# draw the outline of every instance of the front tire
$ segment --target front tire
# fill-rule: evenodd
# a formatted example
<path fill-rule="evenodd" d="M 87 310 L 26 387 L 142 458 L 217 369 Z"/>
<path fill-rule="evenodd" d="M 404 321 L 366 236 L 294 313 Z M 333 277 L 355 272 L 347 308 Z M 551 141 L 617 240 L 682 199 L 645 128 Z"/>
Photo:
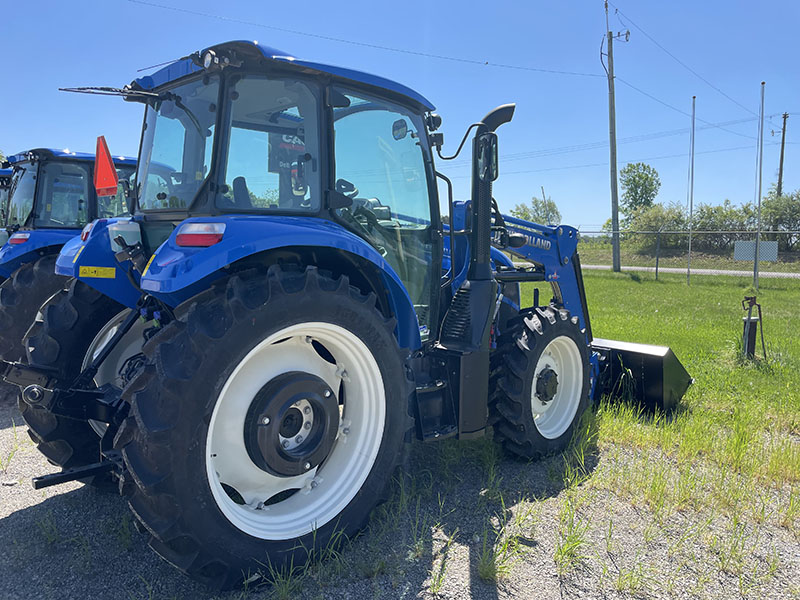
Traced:
<path fill-rule="evenodd" d="M 496 390 L 492 402 L 496 421 L 494 426 L 495 436 L 509 452 L 527 459 L 537 459 L 563 451 L 567 446 L 588 404 L 590 384 L 590 364 L 585 333 L 579 328 L 577 317 L 571 317 L 567 310 L 552 305 L 523 311 L 514 324 L 504 344 L 498 351 L 501 365 L 495 373 Z"/>
<path fill-rule="evenodd" d="M 393 332 L 394 322 L 383 317 L 375 306 L 375 295 L 364 296 L 343 277 L 333 280 L 312 268 L 291 273 L 272 266 L 268 273 L 249 271 L 229 278 L 177 308 L 176 319 L 143 347 L 149 363 L 127 388 L 123 398 L 130 403 L 130 412 L 116 437 L 115 447 L 121 451 L 128 471 L 122 488 L 134 513 L 151 534 L 150 547 L 179 569 L 214 588 L 231 588 L 259 571 L 303 563 L 313 547 L 324 547 L 340 533 L 350 537 L 363 527 L 372 508 L 381 500 L 401 454 L 404 435 L 409 426 L 408 405 L 412 386 Z"/>

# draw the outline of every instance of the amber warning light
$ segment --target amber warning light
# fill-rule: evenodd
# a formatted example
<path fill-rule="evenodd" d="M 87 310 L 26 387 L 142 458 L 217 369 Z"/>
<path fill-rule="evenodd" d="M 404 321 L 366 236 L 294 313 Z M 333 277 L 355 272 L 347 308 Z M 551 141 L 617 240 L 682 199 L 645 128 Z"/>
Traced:
<path fill-rule="evenodd" d="M 94 175 L 94 184 L 97 196 L 107 196 L 116 195 L 118 188 L 118 175 L 114 163 L 107 146 L 104 136 L 98 136 L 97 141 Z"/>

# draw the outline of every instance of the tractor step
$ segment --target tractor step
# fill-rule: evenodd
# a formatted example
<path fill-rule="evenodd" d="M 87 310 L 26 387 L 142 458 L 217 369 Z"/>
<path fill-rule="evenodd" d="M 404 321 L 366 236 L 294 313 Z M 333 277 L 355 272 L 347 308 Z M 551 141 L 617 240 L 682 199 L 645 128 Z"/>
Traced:
<path fill-rule="evenodd" d="M 595 397 L 598 401 L 601 393 L 632 400 L 641 404 L 650 410 L 658 409 L 668 411 L 675 408 L 693 380 L 679 360 L 669 347 L 594 338 L 590 347 L 600 355 L 600 375 Z"/>

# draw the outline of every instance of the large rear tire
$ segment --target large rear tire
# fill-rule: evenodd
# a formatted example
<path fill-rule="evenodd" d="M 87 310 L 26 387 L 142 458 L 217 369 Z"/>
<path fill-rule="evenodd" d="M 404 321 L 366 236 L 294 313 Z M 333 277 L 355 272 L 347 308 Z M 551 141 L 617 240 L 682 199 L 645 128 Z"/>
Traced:
<path fill-rule="evenodd" d="M 495 436 L 509 452 L 527 459 L 537 459 L 563 451 L 567 446 L 588 404 L 590 384 L 590 365 L 585 333 L 579 328 L 577 317 L 571 317 L 567 310 L 552 305 L 524 311 L 512 324 L 512 328 L 504 339 L 505 343 L 497 351 L 500 365 L 493 375 L 496 385 L 492 403 Z"/>
<path fill-rule="evenodd" d="M 68 387 L 80 373 L 88 357 L 98 351 L 102 339 L 96 339 L 102 328 L 124 310 L 123 306 L 78 280 L 73 278 L 66 289 L 60 291 L 42 307 L 41 318 L 33 323 L 24 340 L 29 364 L 49 370 L 58 385 Z M 28 427 L 29 434 L 39 450 L 50 462 L 66 469 L 98 461 L 100 451 L 98 432 L 87 422 L 55 415 L 45 408 L 31 406 L 19 398 L 19 408 Z M 113 382 L 95 380 L 99 384 Z M 101 480 L 90 480 L 99 484 Z"/>
<path fill-rule="evenodd" d="M 26 354 L 23 338 L 37 314 L 38 309 L 52 296 L 65 286 L 68 278 L 55 274 L 55 262 L 58 255 L 46 255 L 17 269 L 11 276 L 0 284 L 0 358 L 11 362 L 24 360 Z M 0 381 L 0 397 L 18 399 L 20 390 L 17 386 Z"/>
<path fill-rule="evenodd" d="M 374 293 L 365 297 L 343 277 L 331 279 L 312 267 L 292 273 L 273 266 L 268 273 L 251 271 L 235 275 L 183 304 L 176 313 L 177 318 L 143 347 L 149 363 L 125 390 L 124 397 L 131 409 L 114 442 L 121 452 L 128 470 L 122 488 L 132 510 L 151 535 L 150 547 L 180 570 L 216 589 L 234 587 L 257 573 L 303 563 L 313 548 L 323 548 L 340 533 L 350 537 L 363 527 L 372 508 L 382 499 L 400 457 L 405 433 L 409 427 L 409 395 L 414 389 L 393 333 L 394 323 L 376 310 Z"/>

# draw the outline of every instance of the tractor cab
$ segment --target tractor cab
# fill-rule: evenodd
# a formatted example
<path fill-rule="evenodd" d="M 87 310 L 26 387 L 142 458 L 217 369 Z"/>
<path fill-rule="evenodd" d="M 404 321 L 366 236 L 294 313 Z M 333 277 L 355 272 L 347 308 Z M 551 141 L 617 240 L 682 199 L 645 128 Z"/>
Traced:
<path fill-rule="evenodd" d="M 12 171 L 8 193 L 9 197 L 3 213 L 3 224 L 9 236 L 8 242 L 0 251 L 0 275 L 7 277 L 33 257 L 58 252 L 63 244 L 74 236 L 93 219 L 114 217 L 126 213 L 126 207 L 122 193 L 98 198 L 93 185 L 94 155 L 54 149 L 33 149 L 7 158 Z M 113 163 L 121 177 L 129 177 L 136 165 L 135 158 L 115 157 Z"/>

